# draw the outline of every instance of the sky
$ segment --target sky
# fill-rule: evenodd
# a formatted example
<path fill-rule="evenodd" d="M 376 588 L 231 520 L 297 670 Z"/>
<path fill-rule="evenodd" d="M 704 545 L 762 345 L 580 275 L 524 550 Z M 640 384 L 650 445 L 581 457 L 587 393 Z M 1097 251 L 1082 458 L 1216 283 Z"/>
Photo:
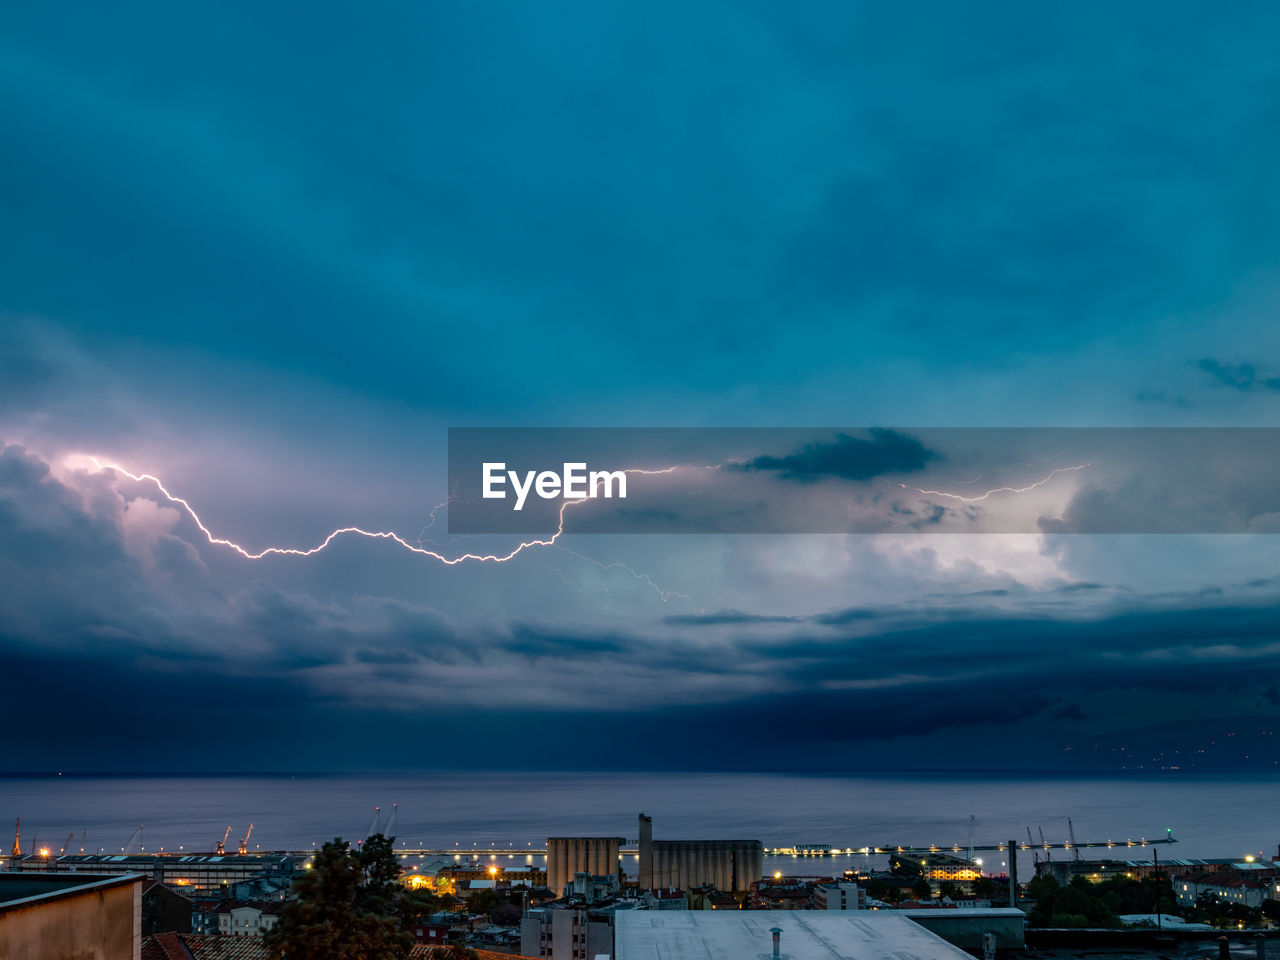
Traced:
<path fill-rule="evenodd" d="M 833 427 L 859 439 L 957 427 L 1280 427 L 1280 190 L 1280 65 L 1274 4 L 888 6 L 869 3 L 205 4 L 178 5 L 7 5 L 0 27 L 0 715 L 26 732 L 0 771 L 346 771 L 480 767 L 805 770 L 1280 768 L 1280 545 L 1266 533 L 1099 534 L 1034 524 L 1021 533 L 568 534 L 502 562 L 445 563 L 387 540 L 342 536 L 315 555 L 247 558 L 209 536 L 245 547 L 313 547 L 340 526 L 392 532 L 443 557 L 510 551 L 519 537 L 448 533 L 449 427 Z M 1069 519 L 1098 499 L 1098 482 L 1082 471 L 994 501 Z M 964 493 L 975 480 L 946 457 L 928 463 L 929 488 Z M 1013 487 L 1040 480 L 1045 469 L 995 460 Z M 760 448 L 762 470 L 795 463 L 803 448 Z M 1151 488 L 1127 487 L 1113 508 L 1142 511 Z M 1237 462 L 1224 459 L 1209 474 L 1233 485 Z"/>

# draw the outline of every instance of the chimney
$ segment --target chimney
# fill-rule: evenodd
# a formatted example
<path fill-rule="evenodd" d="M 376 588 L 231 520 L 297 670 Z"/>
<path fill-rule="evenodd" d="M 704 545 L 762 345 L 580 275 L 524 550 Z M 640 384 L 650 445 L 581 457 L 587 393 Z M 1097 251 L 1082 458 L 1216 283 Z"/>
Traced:
<path fill-rule="evenodd" d="M 773 955 L 773 960 L 780 960 L 781 956 L 780 949 L 780 937 L 783 930 L 779 927 L 775 927 L 771 929 L 772 937 Z"/>

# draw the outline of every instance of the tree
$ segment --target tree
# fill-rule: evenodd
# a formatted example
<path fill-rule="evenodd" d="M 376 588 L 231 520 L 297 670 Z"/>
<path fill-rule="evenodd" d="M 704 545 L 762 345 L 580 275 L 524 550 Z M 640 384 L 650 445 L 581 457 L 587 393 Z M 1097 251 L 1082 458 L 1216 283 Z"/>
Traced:
<path fill-rule="evenodd" d="M 940 884 L 939 891 L 939 896 L 953 899 L 960 895 L 960 888 L 953 882 L 949 881 L 945 881 Z"/>
<path fill-rule="evenodd" d="M 466 899 L 466 911 L 471 914 L 487 914 L 498 905 L 503 902 L 502 896 L 494 890 L 478 890 L 469 893 Z"/>
<path fill-rule="evenodd" d="M 932 895 L 932 889 L 929 883 L 924 877 L 920 877 L 912 885 L 911 890 L 913 897 L 918 900 L 922 900 L 929 899 Z"/>
<path fill-rule="evenodd" d="M 390 838 L 375 834 L 367 840 L 362 850 L 354 851 L 340 837 L 322 846 L 308 870 L 303 871 L 294 884 L 295 900 L 286 903 L 276 927 L 264 938 L 271 960 L 406 960 L 412 946 L 411 936 L 399 930 L 396 918 L 400 898 L 399 869 Z"/>
<path fill-rule="evenodd" d="M 428 890 L 420 889 L 416 890 L 406 889 L 401 894 L 399 902 L 399 913 L 402 924 L 448 910 L 452 905 L 453 898 L 446 895 L 440 895 Z"/>

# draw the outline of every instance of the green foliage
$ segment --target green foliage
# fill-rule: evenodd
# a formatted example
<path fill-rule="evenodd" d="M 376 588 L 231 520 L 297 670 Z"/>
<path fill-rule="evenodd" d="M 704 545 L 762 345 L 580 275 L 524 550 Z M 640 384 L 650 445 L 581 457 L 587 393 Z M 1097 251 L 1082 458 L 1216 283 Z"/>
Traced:
<path fill-rule="evenodd" d="M 400 893 L 399 908 L 399 915 L 404 922 L 427 917 L 440 912 L 449 910 L 452 905 L 452 898 L 446 895 L 441 895 L 425 889 L 405 889 Z"/>
<path fill-rule="evenodd" d="M 939 897 L 954 898 L 961 895 L 960 888 L 953 882 L 949 881 L 945 881 L 940 884 L 939 891 Z"/>
<path fill-rule="evenodd" d="M 304 870 L 293 885 L 297 899 L 286 904 L 276 927 L 264 940 L 272 960 L 406 960 L 412 945 L 411 937 L 399 930 L 396 920 L 401 890 L 398 881 L 400 870 L 389 839 L 375 834 L 359 852 L 340 839 L 325 844 L 316 855 L 309 870 Z"/>
<path fill-rule="evenodd" d="M 478 890 L 468 894 L 466 898 L 466 908 L 468 913 L 475 914 L 487 914 L 500 903 L 504 902 L 504 898 L 494 890 Z"/>
<path fill-rule="evenodd" d="M 1113 877 L 1096 884 L 1081 876 L 1075 876 L 1065 888 L 1050 876 L 1038 876 L 1027 883 L 1027 897 L 1035 903 L 1028 916 L 1028 926 L 1067 928 L 1116 928 L 1122 925 L 1119 916 L 1127 914 L 1156 913 L 1157 894 L 1161 910 L 1167 913 L 1172 909 L 1174 902 L 1172 887 L 1166 878 L 1140 880 L 1123 877 Z"/>
<path fill-rule="evenodd" d="M 914 898 L 918 900 L 923 900 L 931 898 L 932 894 L 932 889 L 928 881 L 924 878 L 920 876 L 913 884 L 911 888 L 911 892 Z"/>
<path fill-rule="evenodd" d="M 1216 928 L 1237 929 L 1242 923 L 1246 927 L 1260 927 L 1263 918 L 1274 919 L 1280 918 L 1280 904 L 1275 901 L 1264 901 L 1262 908 L 1252 908 L 1240 903 L 1222 900 L 1212 895 L 1206 893 L 1201 894 L 1191 912 L 1190 917 L 1194 922 L 1208 923 Z"/>

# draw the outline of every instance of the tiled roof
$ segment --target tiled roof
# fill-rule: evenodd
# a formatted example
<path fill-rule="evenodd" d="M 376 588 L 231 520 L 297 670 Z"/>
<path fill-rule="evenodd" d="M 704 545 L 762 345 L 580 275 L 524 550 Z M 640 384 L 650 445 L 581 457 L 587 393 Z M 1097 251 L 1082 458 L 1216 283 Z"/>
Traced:
<path fill-rule="evenodd" d="M 251 936 L 246 937 L 165 933 L 143 938 L 141 954 L 142 960 L 267 960 L 268 952 L 261 937 Z M 426 946 L 414 946 L 410 955 L 415 960 L 431 960 L 432 956 L 450 957 L 444 948 Z M 478 960 L 532 960 L 518 955 L 481 950 L 475 950 Z"/>
<path fill-rule="evenodd" d="M 267 960 L 268 952 L 261 937 L 253 936 L 190 935 L 185 935 L 181 938 L 193 960 Z"/>
<path fill-rule="evenodd" d="M 141 954 L 141 960 L 190 960 L 190 956 L 182 945 L 181 939 L 177 933 L 168 932 L 159 934 L 145 938 L 142 943 Z"/>
<path fill-rule="evenodd" d="M 433 946 L 415 946 L 412 950 L 410 956 L 413 960 L 432 960 L 435 956 L 446 959 L 454 956 L 448 947 L 437 945 Z M 530 958 L 519 955 L 481 950 L 474 950 L 478 960 L 534 960 Z"/>

